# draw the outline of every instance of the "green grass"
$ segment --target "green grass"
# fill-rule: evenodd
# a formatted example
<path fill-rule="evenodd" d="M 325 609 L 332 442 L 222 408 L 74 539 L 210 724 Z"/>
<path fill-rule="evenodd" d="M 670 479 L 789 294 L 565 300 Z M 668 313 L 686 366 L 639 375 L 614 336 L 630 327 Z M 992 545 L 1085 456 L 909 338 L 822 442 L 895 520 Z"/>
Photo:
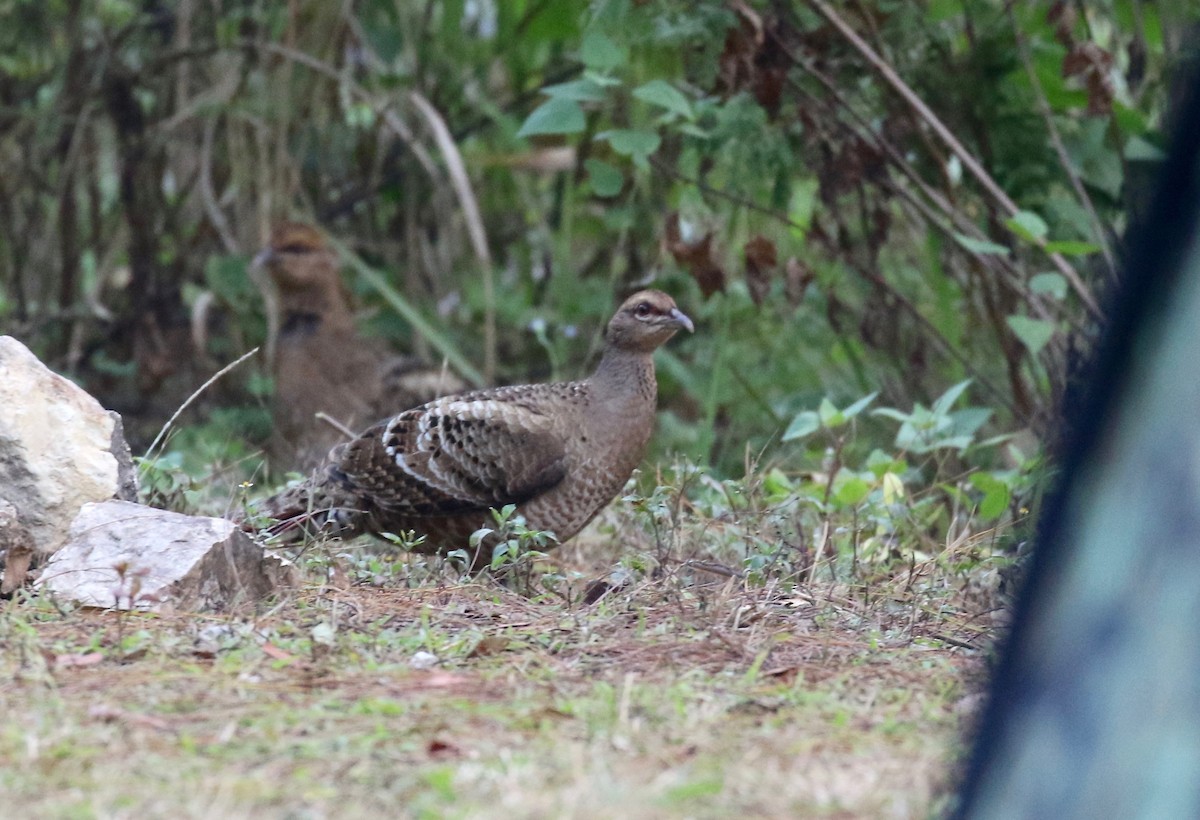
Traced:
<path fill-rule="evenodd" d="M 963 743 L 959 703 L 979 687 L 981 654 L 929 636 L 939 630 L 969 644 L 981 636 L 961 621 L 912 619 L 912 611 L 858 608 L 828 584 L 786 594 L 736 585 L 679 585 L 669 579 L 643 583 L 588 607 L 522 597 L 489 582 L 398 587 L 310 585 L 258 613 L 232 617 L 61 611 L 45 602 L 11 601 L 1 617 L 0 704 L 8 718 L 0 732 L 0 789 L 7 812 L 44 817 L 139 817 L 512 816 L 517 817 L 926 816 L 944 802 Z M 412 668 L 418 651 L 438 657 L 432 669 Z"/>

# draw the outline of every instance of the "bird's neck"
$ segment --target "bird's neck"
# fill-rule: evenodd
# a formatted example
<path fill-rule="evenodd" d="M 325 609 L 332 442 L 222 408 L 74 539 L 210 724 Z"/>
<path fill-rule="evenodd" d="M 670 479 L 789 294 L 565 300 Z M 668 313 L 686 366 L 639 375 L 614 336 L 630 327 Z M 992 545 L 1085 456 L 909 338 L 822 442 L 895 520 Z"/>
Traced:
<path fill-rule="evenodd" d="M 649 352 L 631 351 L 609 346 L 604 352 L 601 359 L 589 381 L 596 387 L 598 395 L 617 397 L 627 400 L 632 399 L 641 399 L 652 404 L 656 401 L 657 389 L 653 354 Z"/>
<path fill-rule="evenodd" d="M 339 294 L 316 289 L 286 294 L 281 301 L 282 332 L 300 335 L 308 335 L 318 331 L 327 331 L 348 329 L 354 326 L 353 315 Z"/>

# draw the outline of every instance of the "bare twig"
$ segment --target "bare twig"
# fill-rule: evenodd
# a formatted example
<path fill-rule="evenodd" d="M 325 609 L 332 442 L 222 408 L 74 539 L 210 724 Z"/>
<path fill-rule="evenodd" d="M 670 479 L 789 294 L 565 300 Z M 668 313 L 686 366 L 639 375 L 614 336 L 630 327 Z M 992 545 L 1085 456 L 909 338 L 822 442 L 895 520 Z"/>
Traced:
<path fill-rule="evenodd" d="M 1093 234 L 1104 258 L 1110 280 L 1116 280 L 1117 266 L 1101 220 L 1064 145 L 1060 132 L 1054 120 L 1054 114 L 1032 62 L 1027 41 L 1015 17 L 1011 4 L 1005 5 L 1014 33 L 1021 59 L 1031 86 L 1037 99 L 1039 112 L 1045 123 L 1050 139 L 1063 169 L 1079 201 L 1086 211 L 1092 224 Z"/>
<path fill-rule="evenodd" d="M 484 376 L 490 382 L 494 380 L 496 359 L 496 326 L 493 261 L 488 247 L 485 229 L 478 204 L 460 152 L 443 118 L 430 102 L 418 91 L 412 91 L 409 96 L 415 108 L 424 116 L 445 159 L 448 172 L 461 204 L 474 251 L 482 270 L 485 305 L 484 350 Z"/>
<path fill-rule="evenodd" d="M 913 302 L 897 290 L 882 277 L 863 271 L 861 266 L 855 265 L 854 269 L 875 285 L 889 293 L 904 310 L 908 314 L 929 333 L 932 340 L 944 353 L 957 361 L 993 399 L 1003 404 L 1019 417 L 1024 417 L 1013 404 L 973 363 L 960 348 L 946 339 L 931 321 L 917 307 Z M 710 186 L 695 178 L 684 175 L 651 157 L 651 165 L 659 172 L 695 186 L 702 192 L 729 201 L 746 208 L 772 217 L 791 227 L 803 230 L 804 227 L 787 216 L 738 195 Z"/>
<path fill-rule="evenodd" d="M 208 388 L 218 380 L 241 364 L 259 351 L 259 347 L 255 347 L 217 372 L 205 382 L 183 402 L 167 421 L 157 435 L 147 450 L 143 458 L 148 460 L 174 423 L 187 408 Z"/>
<path fill-rule="evenodd" d="M 212 181 L 212 153 L 216 122 L 215 118 L 209 118 L 204 124 L 202 134 L 200 181 L 201 198 L 210 222 L 218 234 L 227 253 L 236 254 L 240 252 L 237 241 L 218 203 Z"/>
<path fill-rule="evenodd" d="M 909 87 L 890 65 L 884 60 L 823 0 L 808 0 L 809 4 L 828 20 L 849 43 L 867 60 L 959 159 L 967 170 L 1000 206 L 1006 215 L 1011 217 L 1021 210 L 1016 204 L 919 96 Z M 1102 314 L 1098 303 L 1073 266 L 1060 253 L 1048 253 L 1051 261 L 1067 280 L 1082 302 L 1095 318 Z M 1044 245 L 1044 240 L 1038 243 Z"/>
<path fill-rule="evenodd" d="M 338 420 L 323 412 L 319 412 L 314 415 L 317 419 L 327 424 L 331 427 L 344 435 L 349 439 L 356 438 L 356 433 L 348 428 Z"/>

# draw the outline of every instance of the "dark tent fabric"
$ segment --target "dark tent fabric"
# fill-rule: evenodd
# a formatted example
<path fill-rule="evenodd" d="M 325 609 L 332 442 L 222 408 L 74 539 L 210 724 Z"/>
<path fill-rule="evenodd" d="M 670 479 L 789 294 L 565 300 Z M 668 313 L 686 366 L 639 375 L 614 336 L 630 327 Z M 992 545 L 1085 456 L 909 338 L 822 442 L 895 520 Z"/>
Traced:
<path fill-rule="evenodd" d="M 995 678 L 960 795 L 957 815 L 972 818 L 1200 817 L 1200 94 L 1194 93 L 1180 109 L 1154 198 L 1141 223 L 1130 230 L 1125 269 L 1096 358 L 1087 397 L 1071 410 L 1059 488 L 1044 508 L 1036 550 Z"/>

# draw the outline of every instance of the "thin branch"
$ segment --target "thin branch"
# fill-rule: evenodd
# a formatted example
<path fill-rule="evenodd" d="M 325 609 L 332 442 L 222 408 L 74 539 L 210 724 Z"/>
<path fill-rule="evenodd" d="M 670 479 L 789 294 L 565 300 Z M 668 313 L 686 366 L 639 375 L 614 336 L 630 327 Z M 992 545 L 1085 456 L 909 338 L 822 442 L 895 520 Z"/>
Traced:
<path fill-rule="evenodd" d="M 189 406 L 207 389 L 218 380 L 241 364 L 259 351 L 259 347 L 255 347 L 221 369 L 206 381 L 182 403 L 167 421 L 154 439 L 142 459 L 149 459 L 152 454 L 174 423 Z"/>
<path fill-rule="evenodd" d="M 1012 217 L 1021 210 L 975 158 L 957 139 L 938 117 L 886 62 L 823 0 L 808 0 L 809 4 L 819 12 L 880 74 L 961 161 L 965 167 L 1000 206 L 1007 216 Z M 1080 299 L 1095 318 L 1102 316 L 1098 303 L 1073 266 L 1060 253 L 1050 253 L 1049 257 L 1059 271 L 1068 281 Z M 1044 240 L 1038 243 L 1044 245 Z"/>
<path fill-rule="evenodd" d="M 216 120 L 210 117 L 205 121 L 202 132 L 200 179 L 201 198 L 210 222 L 218 234 L 227 253 L 232 254 L 241 253 L 238 243 L 228 222 L 218 203 L 212 180 L 212 159 Z"/>
<path fill-rule="evenodd" d="M 1021 59 L 1031 86 L 1037 99 L 1039 112 L 1045 123 L 1050 139 L 1063 169 L 1077 197 L 1089 216 L 1095 237 L 1105 261 L 1110 280 L 1116 281 L 1117 266 L 1101 220 L 1066 149 L 1054 119 L 1054 114 L 1034 67 L 1027 42 L 1016 19 L 1011 3 L 1006 3 L 1006 9 L 1011 23 Z"/>
<path fill-rule="evenodd" d="M 496 335 L 496 316 L 494 282 L 494 266 L 487 242 L 486 233 L 478 204 L 460 152 L 443 118 L 430 102 L 418 91 L 412 91 L 409 96 L 414 106 L 426 119 L 446 162 L 447 169 L 459 199 L 475 254 L 482 269 L 485 306 L 484 350 L 484 375 L 489 383 L 495 379 L 497 342 Z"/>
<path fill-rule="evenodd" d="M 929 333 L 930 337 L 944 353 L 958 362 L 994 400 L 1004 405 L 1018 418 L 1025 418 L 1012 403 L 1011 397 L 1007 397 L 979 371 L 962 351 L 943 336 L 933 323 L 921 313 L 914 303 L 881 277 L 852 265 L 859 274 L 876 286 L 888 292 L 909 315 Z M 699 180 L 679 173 L 651 156 L 650 163 L 656 170 L 681 182 L 693 185 L 702 192 L 771 217 L 793 228 L 805 231 L 804 227 L 787 216 L 737 195 L 710 186 Z"/>

